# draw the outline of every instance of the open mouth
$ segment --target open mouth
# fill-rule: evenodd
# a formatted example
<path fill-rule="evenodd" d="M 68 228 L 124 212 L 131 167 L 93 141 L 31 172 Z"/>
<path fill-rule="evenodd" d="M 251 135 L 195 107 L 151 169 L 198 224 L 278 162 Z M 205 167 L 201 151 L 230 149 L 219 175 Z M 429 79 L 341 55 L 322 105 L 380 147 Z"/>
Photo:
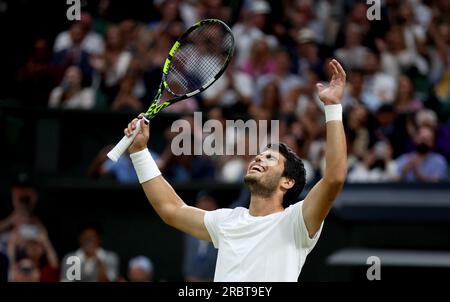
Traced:
<path fill-rule="evenodd" d="M 249 172 L 252 171 L 259 172 L 261 173 L 265 171 L 265 168 L 262 166 L 258 164 L 254 164 L 250 167 Z"/>

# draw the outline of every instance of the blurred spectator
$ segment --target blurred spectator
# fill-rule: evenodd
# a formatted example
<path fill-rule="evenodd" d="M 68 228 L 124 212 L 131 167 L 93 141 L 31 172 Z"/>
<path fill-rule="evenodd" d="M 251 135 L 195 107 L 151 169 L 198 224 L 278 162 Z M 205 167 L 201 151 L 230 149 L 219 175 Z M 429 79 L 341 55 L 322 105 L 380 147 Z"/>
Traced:
<path fill-rule="evenodd" d="M 386 35 L 385 41 L 377 40 L 378 44 L 378 48 L 381 53 L 381 63 L 383 71 L 397 79 L 403 73 L 416 73 L 421 75 L 425 75 L 429 71 L 429 67 L 427 63 L 421 55 L 415 51 L 407 47 L 404 35 L 401 27 L 397 26 L 393 26 Z"/>
<path fill-rule="evenodd" d="M 74 256 L 80 258 L 81 268 L 81 282 L 109 282 L 116 281 L 119 271 L 119 259 L 116 253 L 106 250 L 102 248 L 102 228 L 97 224 L 86 224 L 80 229 L 79 240 L 80 248 L 77 250 L 66 255 L 63 259 L 61 266 L 61 281 L 69 281 L 66 276 L 66 274 L 69 268 L 67 261 L 69 257 Z"/>
<path fill-rule="evenodd" d="M 436 138 L 435 151 L 443 155 L 449 160 L 450 156 L 450 129 L 448 126 L 439 124 L 438 118 L 437 114 L 433 111 L 428 109 L 424 109 L 417 112 L 415 116 L 415 124 L 417 128 L 424 127 L 428 127 L 432 129 L 436 134 Z"/>
<path fill-rule="evenodd" d="M 216 168 L 212 157 L 204 155 L 202 150 L 203 142 L 203 135 L 201 126 L 194 122 L 193 116 L 186 116 L 179 120 L 179 125 L 183 125 L 182 129 L 177 129 L 178 132 L 172 132 L 169 127 L 165 133 L 167 143 L 164 150 L 161 155 L 160 162 L 160 169 L 163 173 L 171 182 L 180 183 L 197 180 L 210 180 L 215 178 Z M 200 145 L 201 155 L 195 155 Z"/>
<path fill-rule="evenodd" d="M 447 21 L 439 24 L 433 24 L 430 26 L 429 31 L 434 43 L 434 47 L 430 47 L 431 65 L 431 69 L 429 77 L 431 84 L 435 85 L 434 92 L 441 103 L 445 105 L 447 116 L 450 111 L 450 45 L 450 25 Z"/>
<path fill-rule="evenodd" d="M 290 5 L 285 5 L 285 14 L 289 21 L 290 28 L 289 31 L 292 40 L 296 41 L 298 33 L 301 29 L 309 29 L 314 33 L 315 41 L 320 44 L 323 43 L 325 35 L 324 32 L 324 27 L 321 21 L 315 18 L 314 11 L 312 1 L 291 1 Z"/>
<path fill-rule="evenodd" d="M 361 29 L 355 24 L 349 23 L 346 28 L 345 37 L 345 43 L 343 48 L 339 48 L 334 53 L 337 59 L 349 70 L 354 69 L 361 69 L 365 62 L 369 50 L 362 45 Z"/>
<path fill-rule="evenodd" d="M 394 102 L 395 96 L 397 89 L 395 78 L 388 74 L 384 72 L 380 69 L 380 58 L 378 53 L 372 52 L 368 52 L 366 55 L 366 59 L 363 66 L 364 80 L 364 89 L 374 96 L 380 100 L 381 104 L 390 104 Z"/>
<path fill-rule="evenodd" d="M 47 231 L 43 225 L 39 225 L 27 224 L 28 225 L 23 225 L 10 235 L 8 246 L 8 254 L 12 273 L 20 271 L 20 264 L 22 258 L 28 259 L 32 261 L 35 269 L 39 272 L 39 282 L 57 282 L 59 279 L 59 261 L 55 250 L 48 236 Z"/>
<path fill-rule="evenodd" d="M 129 282 L 151 282 L 155 280 L 153 280 L 154 270 L 152 261 L 148 258 L 144 256 L 138 256 L 133 258 L 129 261 L 128 268 L 128 272 L 127 274 Z"/>
<path fill-rule="evenodd" d="M 79 67 L 75 66 L 71 66 L 66 71 L 63 79 L 60 85 L 52 90 L 50 95 L 49 104 L 49 108 L 76 109 L 92 109 L 95 104 L 94 92 L 92 88 L 88 87 L 83 87 L 83 76 Z"/>
<path fill-rule="evenodd" d="M 156 37 L 169 34 L 175 38 L 182 34 L 184 25 L 181 28 L 181 32 L 178 31 L 174 25 L 182 21 L 179 8 L 179 4 L 184 1 L 172 0 L 164 0 L 158 2 L 157 9 L 160 15 L 160 19 L 156 21 L 150 23 L 148 27 L 153 32 Z M 191 24 L 187 26 L 191 26 Z M 176 30 L 176 32 L 172 31 Z"/>
<path fill-rule="evenodd" d="M 266 74 L 271 74 L 275 72 L 276 65 L 273 59 L 272 54 L 266 39 L 262 38 L 254 41 L 253 45 L 252 45 L 249 57 L 245 60 L 241 66 L 241 70 L 245 73 L 249 75 L 255 80 L 259 77 Z"/>
<path fill-rule="evenodd" d="M 110 6 L 111 2 L 110 0 L 100 0 L 95 3 L 95 7 L 93 11 L 92 26 L 92 30 L 97 33 L 101 36 L 104 36 L 109 25 L 111 21 L 109 18 L 110 11 L 111 5 Z"/>
<path fill-rule="evenodd" d="M 120 87 L 118 94 L 111 106 L 111 109 L 115 111 L 124 110 L 130 110 L 134 112 L 139 112 L 143 107 L 141 102 L 134 94 L 133 90 L 136 84 L 138 79 L 132 74 L 128 74 L 121 80 Z"/>
<path fill-rule="evenodd" d="M 36 106 L 46 106 L 48 101 L 49 94 L 51 90 L 58 82 L 58 72 L 56 68 L 50 64 L 51 60 L 51 53 L 47 41 L 43 39 L 37 39 L 34 43 L 32 52 L 25 65 L 18 70 L 16 77 L 18 85 L 18 91 L 21 95 L 22 100 L 27 104 Z"/>
<path fill-rule="evenodd" d="M 263 90 L 262 95 L 262 101 L 260 105 L 253 104 L 250 108 L 250 112 L 253 118 L 257 120 L 271 120 L 277 118 L 277 114 L 280 109 L 281 104 L 280 103 L 280 95 L 278 85 L 275 81 L 267 83 Z"/>
<path fill-rule="evenodd" d="M 2 253 L 4 252 L 0 252 L 0 284 L 3 284 L 7 282 L 8 280 L 8 272 L 9 262 L 7 256 Z"/>
<path fill-rule="evenodd" d="M 401 75 L 398 80 L 397 89 L 397 93 L 394 102 L 394 108 L 397 113 L 410 113 L 415 112 L 419 110 L 423 107 L 421 100 L 416 99 L 414 94 L 415 92 L 412 81 L 409 77 L 405 75 Z"/>
<path fill-rule="evenodd" d="M 107 97 L 110 103 L 114 100 L 118 93 L 120 88 L 120 82 L 126 74 L 132 59 L 132 55 L 131 52 L 127 51 L 123 33 L 118 25 L 112 25 L 107 29 L 106 40 L 106 48 L 104 54 L 92 56 L 90 61 L 94 69 L 101 76 L 101 84 L 100 88 Z"/>
<path fill-rule="evenodd" d="M 348 5 L 350 9 L 350 13 L 348 13 L 347 20 L 344 26 L 344 30 L 346 29 L 348 24 L 353 24 L 357 26 L 360 31 L 361 37 L 364 37 L 364 44 L 366 44 L 368 40 L 373 40 L 373 34 L 371 31 L 371 23 L 367 16 L 368 7 L 365 1 L 344 1 L 344 6 Z M 337 40 L 336 43 L 340 43 Z M 342 33 L 345 34 L 345 32 Z"/>
<path fill-rule="evenodd" d="M 197 14 L 198 20 L 210 18 L 217 19 L 221 20 L 227 23 L 231 22 L 230 21 L 231 13 L 230 8 L 225 5 L 224 0 L 198 0 L 197 3 Z M 188 2 L 186 1 L 180 1 L 183 2 Z"/>
<path fill-rule="evenodd" d="M 359 158 L 363 158 L 367 153 L 369 148 L 370 142 L 370 133 L 367 125 L 368 123 L 368 112 L 366 108 L 362 105 L 358 105 L 350 108 L 347 112 L 346 121 L 346 134 L 353 138 L 351 144 L 348 145 L 353 154 Z"/>
<path fill-rule="evenodd" d="M 422 126 L 424 127 L 419 128 L 415 136 L 416 151 L 400 156 L 397 160 L 399 179 L 403 181 L 437 182 L 442 181 L 447 179 L 447 163 L 445 158 L 441 155 L 433 152 L 435 145 L 435 136 L 434 132 L 431 128 Z"/>
<path fill-rule="evenodd" d="M 184 235 L 185 243 L 183 267 L 183 270 L 185 281 L 190 282 L 212 282 L 214 277 L 215 267 L 218 250 L 213 246 L 212 242 L 200 240 L 189 235 Z M 195 206 L 206 211 L 212 211 L 217 209 L 218 207 L 217 201 L 206 191 L 202 191 L 198 193 Z"/>
<path fill-rule="evenodd" d="M 364 105 L 371 112 L 376 112 L 382 104 L 379 98 L 370 90 L 364 85 L 365 81 L 365 76 L 362 70 L 355 69 L 350 72 L 349 77 L 349 81 L 346 87 L 342 101 L 342 105 L 346 111 L 349 106 Z"/>
<path fill-rule="evenodd" d="M 11 281 L 14 282 L 39 282 L 40 278 L 40 274 L 39 270 L 36 265 L 32 260 L 27 258 L 22 258 L 24 259 L 19 260 L 12 270 L 11 275 Z"/>
<path fill-rule="evenodd" d="M 411 1 L 402 1 L 399 5 L 397 18 L 397 22 L 402 28 L 406 46 L 409 49 L 413 52 L 424 52 L 424 45 L 426 34 L 424 27 L 417 23 L 417 19 Z"/>
<path fill-rule="evenodd" d="M 396 158 L 405 152 L 409 151 L 408 146 L 409 137 L 408 136 L 408 129 L 409 127 L 408 116 L 403 114 L 398 114 L 394 111 L 394 107 L 389 104 L 384 104 L 376 112 L 373 120 L 369 120 L 368 128 L 373 137 L 374 140 L 388 140 L 391 144 L 393 148 L 393 157 Z"/>
<path fill-rule="evenodd" d="M 182 155 L 178 156 L 174 156 L 170 158 L 164 171 L 171 182 L 177 183 L 181 183 L 190 181 L 201 180 L 210 180 L 214 179 L 215 173 L 215 167 L 213 163 L 207 156 L 201 155 Z"/>
<path fill-rule="evenodd" d="M 298 117 L 300 121 L 305 132 L 309 139 L 314 140 L 318 140 L 324 138 L 325 130 L 325 125 L 323 122 L 323 113 L 321 108 L 319 104 L 313 99 L 303 99 L 301 103 L 299 103 L 298 110 Z"/>
<path fill-rule="evenodd" d="M 262 92 L 264 88 L 269 82 L 276 81 L 277 84 L 280 90 L 280 94 L 282 98 L 287 95 L 289 91 L 300 86 L 306 82 L 297 75 L 290 72 L 291 59 L 288 52 L 284 49 L 280 49 L 275 52 L 274 58 L 275 56 L 276 68 L 274 74 L 269 74 L 262 76 L 257 80 L 256 85 L 256 92 L 253 100 L 257 105 L 261 104 L 261 100 Z"/>
<path fill-rule="evenodd" d="M 83 12 L 81 15 L 81 20 L 72 24 L 69 30 L 62 32 L 56 37 L 53 49 L 55 53 L 65 50 L 70 49 L 77 44 L 84 51 L 89 54 L 94 54 L 99 55 L 103 53 L 104 49 L 104 44 L 103 40 L 100 35 L 96 33 L 91 31 L 92 21 L 92 17 L 88 14 Z"/>
<path fill-rule="evenodd" d="M 225 182 L 230 183 L 242 183 L 244 176 L 249 164 L 253 159 L 257 150 L 252 150 L 252 148 L 257 147 L 250 144 L 250 137 L 245 133 L 245 129 L 239 128 L 229 127 L 226 129 L 227 141 L 227 154 L 234 154 L 237 152 L 230 152 L 233 151 L 239 152 L 242 146 L 244 149 L 242 154 L 224 156 L 221 160 L 223 163 L 220 172 L 220 179 Z M 257 143 L 264 144 L 262 141 Z"/>
<path fill-rule="evenodd" d="M 138 183 L 138 179 L 130 158 L 128 153 L 123 154 L 116 163 L 107 158 L 107 154 L 115 145 L 108 145 L 99 151 L 97 157 L 93 160 L 88 169 L 87 174 L 89 177 L 95 179 L 100 178 L 104 178 L 109 176 L 115 179 L 120 183 L 125 184 L 131 184 Z M 161 166 L 160 160 L 158 154 L 150 150 L 150 152 L 154 160 L 157 162 L 158 166 Z"/>
<path fill-rule="evenodd" d="M 254 89 L 254 82 L 250 76 L 238 70 L 234 70 L 232 64 L 231 64 L 223 76 L 211 85 L 210 89 L 203 92 L 204 101 L 205 107 L 212 107 L 217 106 L 224 107 L 228 107 L 239 104 L 243 106 L 248 106 L 251 101 Z"/>
<path fill-rule="evenodd" d="M 325 65 L 325 61 L 321 57 L 319 51 L 319 47 L 315 36 L 313 31 L 309 29 L 305 28 L 300 30 L 296 38 L 297 46 L 297 72 L 302 79 L 309 79 L 309 73 L 312 72 L 318 77 L 315 82 L 320 79 L 322 80 L 325 79 L 324 69 Z"/>
<path fill-rule="evenodd" d="M 70 42 L 59 50 L 59 47 L 55 48 L 52 60 L 52 64 L 59 67 L 63 71 L 71 65 L 75 65 L 79 67 L 83 73 L 86 78 L 90 79 L 92 75 L 92 68 L 91 64 L 89 60 L 91 54 L 82 44 L 84 41 L 84 30 L 83 25 L 79 22 L 72 25 L 68 34 L 69 39 L 70 37 Z"/>
<path fill-rule="evenodd" d="M 256 0 L 251 2 L 250 3 L 250 7 L 243 11 L 242 20 L 234 25 L 232 28 L 233 33 L 235 37 L 236 47 L 236 62 L 237 66 L 241 66 L 249 59 L 252 46 L 256 40 L 267 39 L 270 48 L 277 46 L 277 41 L 273 36 L 267 37 L 263 31 L 263 29 L 266 25 L 267 20 L 267 16 L 271 11 L 269 3 L 263 0 Z"/>
<path fill-rule="evenodd" d="M 121 34 L 123 41 L 126 50 L 132 52 L 130 53 L 135 54 L 138 50 L 139 45 L 138 44 L 141 35 L 145 35 L 149 33 L 148 29 L 144 25 L 139 23 L 135 20 L 131 19 L 125 19 L 118 24 L 119 30 Z M 110 24 L 106 29 L 105 36 L 107 35 L 108 30 L 112 24 Z"/>
<path fill-rule="evenodd" d="M 388 142 L 380 141 L 374 145 L 374 147 L 365 154 L 362 161 L 356 162 L 350 171 L 347 178 L 348 182 L 352 183 L 361 182 L 392 182 L 397 180 L 397 168 L 396 163 L 392 158 L 392 148 Z"/>
<path fill-rule="evenodd" d="M 7 248 L 7 244 L 11 232 L 17 231 L 22 225 L 36 224 L 38 225 L 42 223 L 35 213 L 35 210 L 39 197 L 38 193 L 29 174 L 25 173 L 19 173 L 13 181 L 11 189 L 11 196 L 13 211 L 4 219 L 0 221 L 0 252 L 6 254 Z"/>

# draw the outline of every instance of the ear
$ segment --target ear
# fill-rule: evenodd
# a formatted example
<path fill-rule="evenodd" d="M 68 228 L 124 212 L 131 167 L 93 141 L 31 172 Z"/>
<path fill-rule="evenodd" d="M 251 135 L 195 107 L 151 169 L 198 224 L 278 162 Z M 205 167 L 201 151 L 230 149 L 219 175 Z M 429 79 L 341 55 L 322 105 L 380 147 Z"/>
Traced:
<path fill-rule="evenodd" d="M 293 178 L 282 177 L 281 179 L 281 183 L 280 185 L 282 190 L 285 192 L 290 189 L 295 185 L 295 180 L 291 179 Z"/>

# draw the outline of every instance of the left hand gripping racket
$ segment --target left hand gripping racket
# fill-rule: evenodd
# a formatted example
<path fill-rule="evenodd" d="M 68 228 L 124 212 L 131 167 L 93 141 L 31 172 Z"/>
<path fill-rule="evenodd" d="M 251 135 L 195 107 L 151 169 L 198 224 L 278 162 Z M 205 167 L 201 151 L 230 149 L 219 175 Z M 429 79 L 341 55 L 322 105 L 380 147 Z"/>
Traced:
<path fill-rule="evenodd" d="M 165 108 L 175 103 L 197 95 L 212 85 L 223 74 L 233 55 L 234 49 L 234 37 L 229 27 L 222 21 L 215 19 L 206 19 L 196 23 L 185 32 L 173 45 L 164 63 L 161 82 L 158 90 L 153 102 L 145 114 L 144 119 L 147 124 L 148 122 Z M 124 136 L 120 141 L 107 155 L 115 163 L 131 144 L 137 134 L 140 130 L 140 123 L 137 123 L 136 128 L 130 137 Z M 166 90 L 172 98 L 164 101 L 160 99 Z"/>

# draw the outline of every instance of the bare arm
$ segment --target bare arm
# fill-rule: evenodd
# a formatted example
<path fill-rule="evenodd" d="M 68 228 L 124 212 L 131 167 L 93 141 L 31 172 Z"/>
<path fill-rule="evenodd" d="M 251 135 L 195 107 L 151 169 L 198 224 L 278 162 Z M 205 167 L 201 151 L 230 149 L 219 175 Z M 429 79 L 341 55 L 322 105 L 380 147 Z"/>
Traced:
<path fill-rule="evenodd" d="M 40 229 L 39 240 L 43 246 L 45 250 L 46 257 L 49 265 L 54 269 L 58 269 L 59 267 L 59 260 L 56 252 L 48 236 L 47 230 L 42 226 L 40 226 Z"/>
<path fill-rule="evenodd" d="M 0 220 L 0 233 L 12 227 L 13 226 L 12 219 L 12 214 L 9 215 L 9 216 L 2 220 Z"/>
<path fill-rule="evenodd" d="M 303 206 L 303 215 L 310 238 L 317 232 L 332 206 L 333 202 L 341 190 L 346 177 L 347 167 L 347 155 L 345 134 L 342 121 L 329 121 L 326 125 L 326 154 L 325 152 L 326 168 L 323 178 L 313 187 L 306 197 Z M 339 63 L 335 59 L 329 64 L 333 71 L 333 75 L 328 88 L 318 83 L 319 96 L 322 102 L 326 105 L 340 104 L 345 84 L 345 72 Z"/>
<path fill-rule="evenodd" d="M 164 222 L 171 226 L 202 240 L 206 240 L 211 241 L 209 234 L 204 223 L 204 216 L 206 211 L 186 205 L 182 199 L 177 194 L 167 181 L 162 176 L 158 176 L 148 181 L 142 183 L 142 187 L 150 203 Z M 143 120 L 140 120 L 142 128 L 141 132 L 136 136 L 132 144 L 128 149 L 130 154 L 146 149 L 149 136 L 149 126 L 145 124 Z M 134 119 L 125 130 L 125 134 L 129 136 L 136 126 L 134 126 L 138 119 Z"/>

